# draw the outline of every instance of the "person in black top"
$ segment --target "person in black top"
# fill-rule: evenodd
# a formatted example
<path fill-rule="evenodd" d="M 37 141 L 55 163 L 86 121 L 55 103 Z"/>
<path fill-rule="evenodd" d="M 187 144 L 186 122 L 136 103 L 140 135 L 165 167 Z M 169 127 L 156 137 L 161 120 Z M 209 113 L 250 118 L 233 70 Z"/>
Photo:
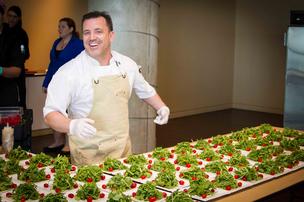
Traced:
<path fill-rule="evenodd" d="M 7 12 L 7 22 L 9 26 L 11 34 L 14 35 L 20 44 L 20 49 L 24 58 L 24 63 L 30 56 L 29 45 L 29 41 L 28 36 L 26 32 L 22 27 L 22 13 L 21 9 L 17 6 L 10 6 Z M 25 109 L 26 107 L 26 95 L 25 74 L 25 67 L 23 63 L 20 75 L 17 79 L 18 87 L 19 87 L 20 99 L 20 103 L 19 105 L 24 107 Z"/>
<path fill-rule="evenodd" d="M 20 106 L 20 98 L 19 92 L 18 83 L 16 79 L 20 76 L 24 62 L 24 57 L 21 51 L 20 46 L 21 45 L 17 39 L 17 37 L 11 33 L 7 24 L 3 22 L 4 18 L 4 10 L 0 5 L 0 96 L 1 94 L 0 102 L 0 106 Z"/>

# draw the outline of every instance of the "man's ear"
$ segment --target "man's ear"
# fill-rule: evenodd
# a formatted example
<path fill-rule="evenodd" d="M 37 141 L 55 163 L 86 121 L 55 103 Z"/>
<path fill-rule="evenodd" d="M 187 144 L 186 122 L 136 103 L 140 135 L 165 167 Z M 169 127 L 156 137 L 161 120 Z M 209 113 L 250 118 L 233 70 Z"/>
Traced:
<path fill-rule="evenodd" d="M 113 31 L 111 31 L 110 34 L 110 38 L 111 44 L 114 40 L 115 36 L 115 32 Z"/>

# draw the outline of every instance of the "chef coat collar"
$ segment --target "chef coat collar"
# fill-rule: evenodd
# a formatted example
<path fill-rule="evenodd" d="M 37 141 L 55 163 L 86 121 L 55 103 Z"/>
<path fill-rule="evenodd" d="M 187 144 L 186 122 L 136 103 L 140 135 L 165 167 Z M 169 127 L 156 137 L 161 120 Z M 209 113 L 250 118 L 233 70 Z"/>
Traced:
<path fill-rule="evenodd" d="M 111 54 L 112 56 L 109 63 L 109 66 L 113 65 L 116 66 L 121 64 L 120 59 L 119 61 L 118 55 L 115 51 L 111 51 Z M 97 60 L 89 55 L 89 54 L 86 53 L 88 52 L 85 52 L 87 56 L 88 62 L 90 65 L 97 66 L 101 66 Z"/>

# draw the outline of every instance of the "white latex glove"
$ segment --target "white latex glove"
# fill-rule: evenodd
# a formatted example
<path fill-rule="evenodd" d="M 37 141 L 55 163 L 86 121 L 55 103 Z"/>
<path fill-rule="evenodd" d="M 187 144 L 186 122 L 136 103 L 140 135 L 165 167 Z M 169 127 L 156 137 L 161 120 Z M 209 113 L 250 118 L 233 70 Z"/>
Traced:
<path fill-rule="evenodd" d="M 166 106 L 161 107 L 158 111 L 157 109 L 157 112 L 158 116 L 154 119 L 154 123 L 159 124 L 157 125 L 162 125 L 167 123 L 169 118 L 170 112 L 169 108 Z"/>
<path fill-rule="evenodd" d="M 79 137 L 84 138 L 90 137 L 96 134 L 96 128 L 91 124 L 94 124 L 95 121 L 91 119 L 85 118 L 81 118 L 79 119 L 72 119 L 70 122 L 69 128 L 69 132 L 71 135 L 75 135 Z"/>

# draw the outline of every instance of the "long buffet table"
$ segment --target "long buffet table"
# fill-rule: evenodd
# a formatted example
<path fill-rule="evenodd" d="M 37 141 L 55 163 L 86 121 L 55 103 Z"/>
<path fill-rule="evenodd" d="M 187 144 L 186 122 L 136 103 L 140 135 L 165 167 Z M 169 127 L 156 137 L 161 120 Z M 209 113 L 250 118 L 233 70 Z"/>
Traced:
<path fill-rule="evenodd" d="M 288 168 L 284 168 L 283 172 L 270 175 L 271 174 L 260 173 L 263 177 L 262 179 L 250 182 L 241 179 L 237 179 L 238 184 L 237 188 L 227 190 L 216 188 L 213 194 L 202 196 L 195 195 L 191 197 L 195 201 L 207 201 L 211 200 L 222 201 L 253 201 L 269 195 L 293 185 L 304 181 L 304 162 L 299 160 L 298 164 Z M 181 175 L 182 172 L 187 170 L 195 166 L 188 163 L 185 165 L 180 165 L 178 161 L 178 155 L 176 150 L 177 146 L 165 149 L 170 152 L 170 157 L 157 159 L 161 161 L 167 161 L 173 164 L 176 171 L 176 180 L 178 181 L 178 185 L 174 188 L 156 187 L 161 192 L 164 197 L 156 201 L 165 201 L 166 197 L 170 196 L 174 191 L 178 190 L 186 192 L 190 190 L 190 181 L 184 179 Z M 112 177 L 119 174 L 124 175 L 130 166 L 125 159 L 118 159 L 126 168 L 117 170 L 109 169 L 103 171 L 103 176 L 97 185 L 101 192 L 101 197 L 97 200 L 93 201 L 106 201 L 111 191 L 107 186 L 107 184 Z M 51 165 L 44 168 L 47 179 L 41 182 L 35 183 L 39 193 L 45 195 L 51 192 L 55 194 L 55 190 L 52 190 L 52 185 L 55 173 L 54 169 Z M 151 181 L 155 180 L 159 173 L 150 169 L 151 177 L 137 178 L 131 178 L 135 184 L 132 188 L 124 193 L 127 195 L 132 196 L 132 201 L 138 201 L 135 197 L 138 190 L 141 185 Z M 80 186 L 84 184 L 83 182 L 77 181 L 78 187 L 63 192 L 68 201 L 75 201 L 75 197 Z M 155 150 L 142 155 L 147 159 L 147 167 L 150 168 L 157 160 L 154 155 Z M 13 193 L 12 189 L 1 192 L 2 201 L 13 201 L 9 193 Z M 213 161 L 198 158 L 198 162 L 197 166 L 201 168 L 205 171 L 204 167 Z M 192 154 L 197 156 L 205 151 L 195 148 L 196 142 L 190 142 L 192 150 Z M 212 144 L 212 140 L 216 138 L 209 138 L 205 141 L 211 145 L 213 150 L 218 152 L 222 145 Z M 17 179 L 17 174 L 12 175 L 13 183 L 17 185 L 14 188 L 25 182 L 23 182 Z M 215 180 L 218 174 L 207 172 L 209 181 Z M 78 167 L 72 165 L 73 169 L 69 172 L 71 176 L 74 177 L 79 169 Z M 25 160 L 19 162 L 25 168 L 28 167 L 30 160 Z M 236 168 L 232 166 L 226 167 L 230 174 L 234 174 Z M 231 154 L 226 155 L 221 155 L 222 161 L 229 161 Z M 257 162 L 250 160 L 250 166 L 255 166 Z M 249 151 L 241 151 L 242 155 L 248 155 Z M 280 143 L 271 141 L 271 145 L 279 145 Z M 280 131 L 284 130 L 281 128 L 274 128 L 274 130 Z M 285 150 L 284 153 L 289 154 L 292 152 Z M 8 160 L 3 154 L 2 159 Z M 104 167 L 105 164 L 100 164 L 99 167 Z M 232 135 L 226 133 L 226 137 Z M 35 156 L 35 154 L 29 154 L 29 156 Z M 258 149 L 265 147 L 263 146 L 259 146 Z M 301 145 L 300 150 L 304 149 Z M 262 135 L 266 137 L 267 133 Z"/>

